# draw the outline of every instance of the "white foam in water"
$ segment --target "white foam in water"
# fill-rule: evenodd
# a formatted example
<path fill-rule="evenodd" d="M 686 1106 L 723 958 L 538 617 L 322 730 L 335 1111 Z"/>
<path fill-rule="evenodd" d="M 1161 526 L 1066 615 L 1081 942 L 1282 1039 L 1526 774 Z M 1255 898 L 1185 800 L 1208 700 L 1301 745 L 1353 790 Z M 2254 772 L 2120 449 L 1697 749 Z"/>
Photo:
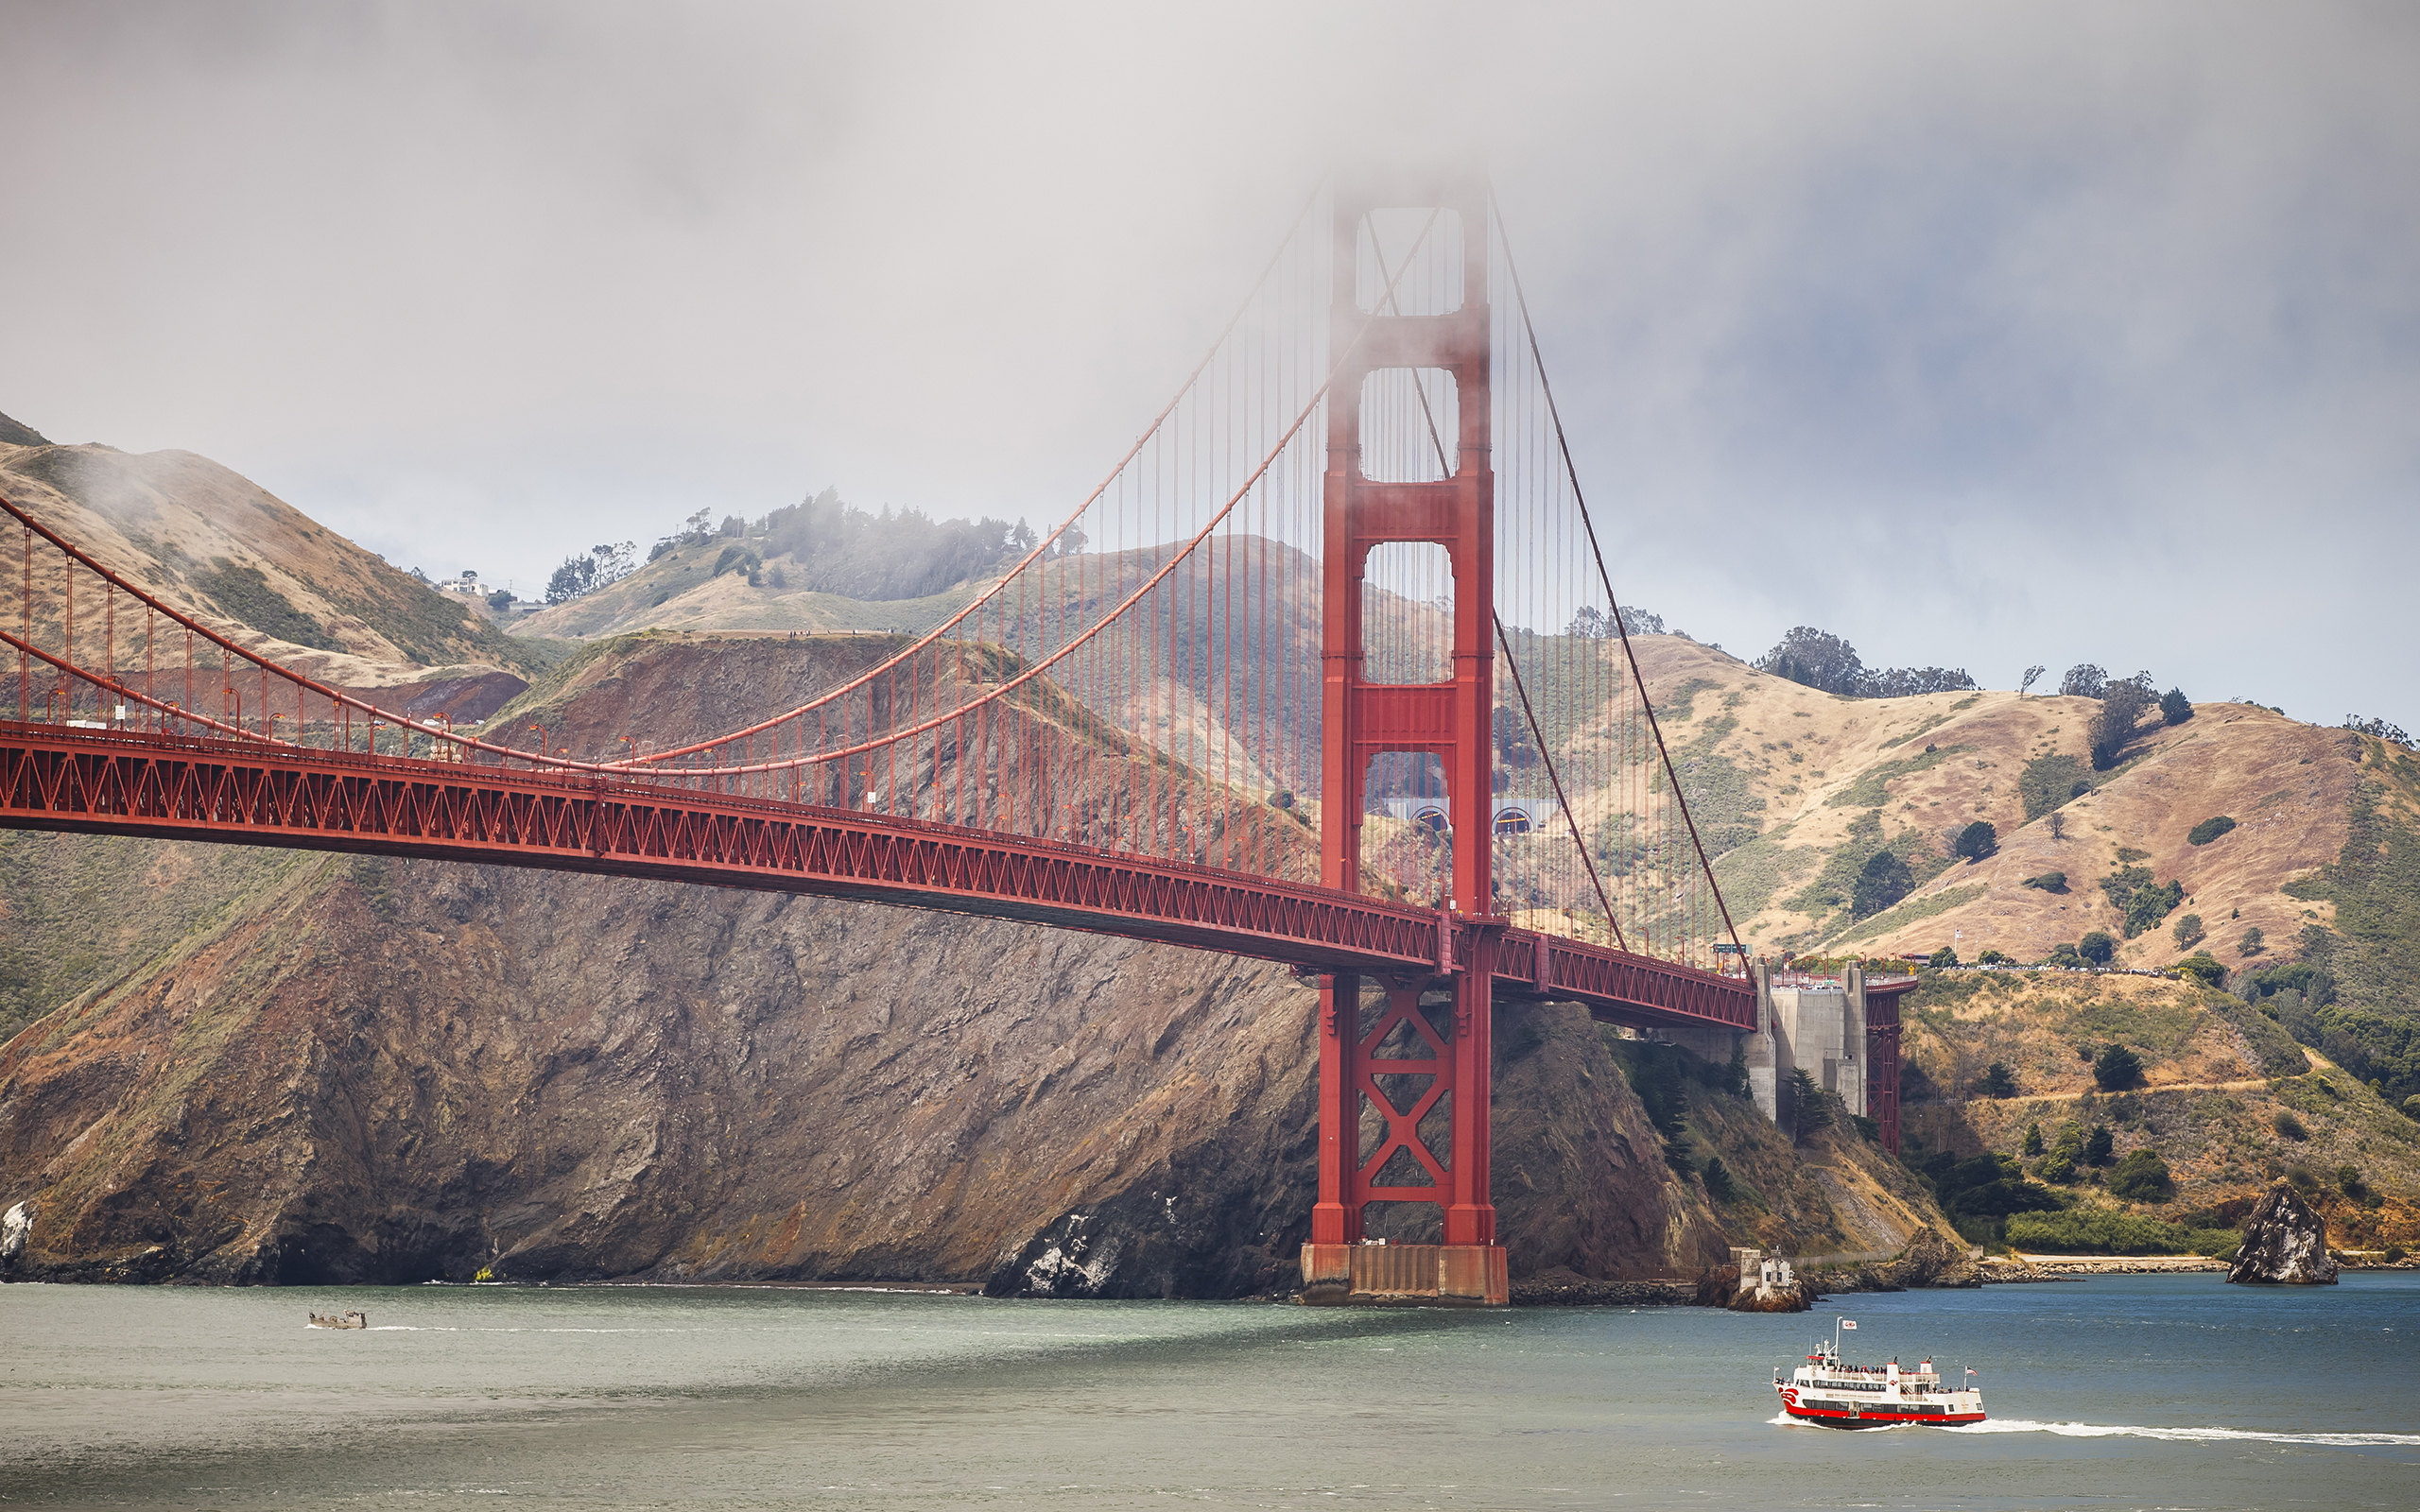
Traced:
<path fill-rule="evenodd" d="M 2264 1442 L 2295 1445 L 2347 1447 L 2420 1445 L 2420 1434 L 2309 1433 L 2306 1434 L 2273 1433 L 2210 1427 L 2175 1428 L 2075 1423 L 2048 1423 L 2016 1419 L 2002 1419 L 1975 1424 L 1945 1426 L 1939 1431 L 1957 1434 L 2042 1433 L 2079 1437 L 2132 1436 L 2172 1441 L 2209 1442 Z"/>
<path fill-rule="evenodd" d="M 2182 1442 L 2256 1442 L 2328 1447 L 2420 1446 L 2420 1434 L 2350 1433 L 2283 1434 L 2209 1427 L 2185 1428 L 2041 1422 L 2019 1419 L 1989 1419 L 1979 1424 L 1930 1425 L 1905 1423 L 1868 1432 L 1920 1428 L 1927 1432 L 1966 1435 L 2040 1433 L 2077 1437 L 2135 1437 Z M 1824 1425 L 1803 1421 L 1781 1414 L 1767 1421 L 1774 1425 L 1823 1430 Z"/>

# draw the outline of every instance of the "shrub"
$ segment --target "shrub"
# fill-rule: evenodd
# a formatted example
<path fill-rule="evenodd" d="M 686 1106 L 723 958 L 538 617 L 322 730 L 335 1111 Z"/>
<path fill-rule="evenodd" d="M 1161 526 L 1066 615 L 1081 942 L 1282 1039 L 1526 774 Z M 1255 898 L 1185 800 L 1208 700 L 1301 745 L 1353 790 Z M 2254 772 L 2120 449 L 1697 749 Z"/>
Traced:
<path fill-rule="evenodd" d="M 2349 1164 L 2340 1167 L 2338 1174 L 2338 1187 L 2347 1197 L 2359 1200 L 2366 1195 L 2367 1188 L 2361 1172 L 2356 1167 Z"/>
<path fill-rule="evenodd" d="M 2055 870 L 2026 879 L 2021 883 L 2024 886 L 2054 893 L 2064 893 L 2066 889 L 2066 877 L 2064 872 Z"/>
<path fill-rule="evenodd" d="M 2009 1243 L 2019 1247 L 2056 1252 L 2119 1254 L 2169 1254 L 2192 1252 L 2197 1234 L 2173 1224 L 2109 1211 L 2071 1211 L 2013 1214 L 2006 1225 Z"/>
<path fill-rule="evenodd" d="M 2206 936 L 2204 922 L 2199 914 L 2187 914 L 2178 919 L 2172 928 L 2172 935 L 2178 948 L 2187 949 L 2198 943 Z"/>
<path fill-rule="evenodd" d="M 2248 956 L 2259 954 L 2265 949 L 2265 937 L 2262 930 L 2256 926 L 2247 929 L 2238 941 L 2238 948 L 2240 954 Z"/>
<path fill-rule="evenodd" d="M 2307 1140 L 2308 1136 L 2307 1128 L 2291 1111 L 2281 1110 L 2273 1117 L 2273 1125 L 2275 1133 L 2284 1138 L 2299 1142 Z"/>
<path fill-rule="evenodd" d="M 2009 965 L 2016 964 L 2014 957 L 1995 948 L 1988 948 L 1979 954 L 1977 964 L 1983 966 Z"/>
<path fill-rule="evenodd" d="M 2383 1257 L 2389 1264 L 2398 1263 L 2406 1258 L 2407 1253 L 2402 1246 L 2395 1245 L 2389 1245 L 2383 1252 Z"/>
<path fill-rule="evenodd" d="M 2005 1098 L 2014 1095 L 2019 1088 L 2013 1072 L 2004 1062 L 1994 1061 L 1988 1066 L 1984 1074 L 1978 1083 L 1978 1089 L 1982 1095 L 1994 1098 Z"/>
<path fill-rule="evenodd" d="M 2307 1195 L 2316 1191 L 2319 1184 L 2315 1176 L 2305 1166 L 2297 1164 L 2286 1171 L 2286 1179 L 2299 1192 Z"/>
<path fill-rule="evenodd" d="M 1934 969 L 1952 968 L 1961 964 L 1953 947 L 1945 946 L 1937 949 L 1927 961 L 1927 966 Z"/>
<path fill-rule="evenodd" d="M 2074 754 L 2052 754 L 2032 759 L 2020 773 L 2017 785 L 2027 823 L 2050 814 L 2075 796 L 2074 789 L 2080 781 L 2089 787 L 2083 764 Z"/>
<path fill-rule="evenodd" d="M 2114 1157 L 2114 1135 L 2106 1125 L 2097 1123 L 2093 1127 L 2084 1144 L 2083 1159 L 2084 1163 L 2096 1167 L 2104 1167 L 2110 1164 Z"/>
<path fill-rule="evenodd" d="M 2177 969 L 2186 975 L 2214 988 L 2222 986 L 2225 974 L 2225 967 L 2206 952 L 2203 952 L 2177 963 Z"/>
<path fill-rule="evenodd" d="M 2104 1045 L 2095 1057 L 2093 1064 L 2095 1083 L 2103 1091 L 2121 1091 L 2142 1085 L 2145 1079 L 2139 1058 L 2132 1050 L 2121 1044 L 2113 1042 Z"/>
<path fill-rule="evenodd" d="M 2206 819 L 2196 825 L 2187 833 L 2188 844 L 2199 847 L 2212 842 L 2238 827 L 2238 822 L 2230 816 L 2222 815 Z"/>
<path fill-rule="evenodd" d="M 2115 1195 L 2130 1200 L 2164 1204 L 2174 1196 L 2174 1177 L 2163 1159 L 2153 1150 L 2141 1149 L 2130 1153 L 2118 1162 L 2108 1180 L 2108 1190 Z"/>
<path fill-rule="evenodd" d="M 1952 844 L 1953 854 L 1971 863 L 1986 858 L 1996 851 L 1996 828 L 1987 820 L 1976 820 L 1958 833 Z"/>
<path fill-rule="evenodd" d="M 2045 1146 L 2038 1120 L 2029 1123 L 2022 1143 L 2022 1153 L 2028 1157 L 2039 1156 L 2044 1152 Z"/>
<path fill-rule="evenodd" d="M 2056 968 L 2080 969 L 2087 964 L 2073 943 L 2063 942 L 2053 948 L 2042 964 Z"/>
<path fill-rule="evenodd" d="M 2078 954 L 2097 966 L 2105 965 L 2114 957 L 2118 942 L 2104 931 L 2094 931 L 2085 935 L 2077 944 L 2075 948 Z"/>
<path fill-rule="evenodd" d="M 2194 712 L 2192 705 L 2180 689 L 2171 687 L 2159 700 L 2159 706 L 2165 721 L 2171 726 L 2180 725 L 2193 717 Z"/>
<path fill-rule="evenodd" d="M 2420 1094 L 2415 1094 L 2405 1099 L 2400 1109 L 2404 1116 L 2416 1122 L 2420 1122 Z"/>

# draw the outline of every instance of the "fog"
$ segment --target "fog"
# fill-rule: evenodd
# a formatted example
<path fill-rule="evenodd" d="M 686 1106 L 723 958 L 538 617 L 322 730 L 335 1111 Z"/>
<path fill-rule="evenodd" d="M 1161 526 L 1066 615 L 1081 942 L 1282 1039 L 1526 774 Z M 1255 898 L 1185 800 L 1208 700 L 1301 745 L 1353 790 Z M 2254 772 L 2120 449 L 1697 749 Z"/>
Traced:
<path fill-rule="evenodd" d="M 9 144 L 0 202 L 0 409 L 59 439 L 203 452 L 400 563 L 537 588 L 562 556 L 604 539 L 651 541 L 698 507 L 755 516 L 832 484 L 855 503 L 1055 522 L 1163 404 L 1330 165 L 1357 158 L 1476 157 L 1490 165 L 1622 597 L 1750 657 L 1802 622 L 1847 635 L 1872 664 L 1955 664 L 2005 688 L 2031 663 L 2142 668 L 2204 700 L 2245 695 L 2325 724 L 2358 711 L 2420 728 L 2407 590 L 2420 525 L 2420 13 L 2403 7 L 2174 5 L 1504 7 L 123 6 L 0 3 Z"/>

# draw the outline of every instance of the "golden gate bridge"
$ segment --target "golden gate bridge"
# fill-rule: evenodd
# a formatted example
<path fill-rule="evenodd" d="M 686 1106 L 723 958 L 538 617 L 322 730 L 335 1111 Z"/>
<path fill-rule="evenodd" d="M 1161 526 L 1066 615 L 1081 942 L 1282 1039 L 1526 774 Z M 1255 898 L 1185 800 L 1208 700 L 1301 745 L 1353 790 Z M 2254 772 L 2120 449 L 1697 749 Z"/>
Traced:
<path fill-rule="evenodd" d="M 18 605 L 0 639 L 14 656 L 13 720 L 0 718 L 0 826 L 414 856 L 801 893 L 1023 920 L 1285 962 L 1320 982 L 1320 1193 L 1303 1264 L 1307 1296 L 1391 1289 L 1500 1303 L 1508 1288 L 1489 1193 L 1490 1010 L 1499 993 L 1582 1003 L 1599 1020 L 1644 1028 L 1755 1031 L 1759 998 L 1632 648 L 1493 195 L 1475 174 L 1345 176 L 1312 198 L 1206 354 L 1098 486 L 1006 573 L 922 636 L 904 637 L 782 715 L 687 746 L 587 751 L 406 717 L 281 664 L 268 650 L 164 603 L 10 500 Z M 1430 1202 L 1443 1211 L 1440 1246 L 1364 1246 L 1367 1205 Z M 1869 1009 L 1876 1112 L 1895 1149 L 1896 1005 L 1885 993 Z"/>

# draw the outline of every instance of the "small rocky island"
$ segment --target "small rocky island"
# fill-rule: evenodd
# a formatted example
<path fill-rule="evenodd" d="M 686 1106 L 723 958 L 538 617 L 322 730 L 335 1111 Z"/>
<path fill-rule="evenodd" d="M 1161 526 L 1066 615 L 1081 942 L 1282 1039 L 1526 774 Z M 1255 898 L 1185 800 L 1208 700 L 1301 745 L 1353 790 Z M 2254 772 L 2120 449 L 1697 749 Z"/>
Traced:
<path fill-rule="evenodd" d="M 2246 1220 L 2242 1244 L 2226 1279 L 2229 1283 L 2304 1285 L 2338 1283 L 2340 1268 L 2327 1251 L 2325 1222 L 2286 1180 L 2276 1180 Z"/>

